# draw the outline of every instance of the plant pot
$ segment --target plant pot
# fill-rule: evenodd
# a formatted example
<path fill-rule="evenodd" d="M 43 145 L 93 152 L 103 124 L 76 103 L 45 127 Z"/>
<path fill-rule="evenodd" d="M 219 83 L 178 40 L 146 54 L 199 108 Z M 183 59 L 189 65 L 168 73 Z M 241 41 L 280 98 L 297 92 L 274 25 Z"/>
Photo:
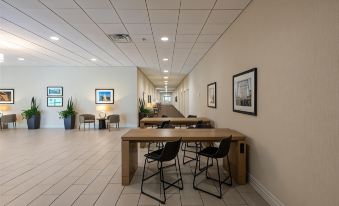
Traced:
<path fill-rule="evenodd" d="M 148 114 L 147 113 L 143 113 L 139 112 L 139 128 L 140 126 L 140 120 L 146 117 L 148 117 Z"/>
<path fill-rule="evenodd" d="M 64 119 L 64 126 L 66 130 L 70 129 L 74 129 L 75 127 L 75 115 L 71 115 L 73 116 L 70 116 Z"/>
<path fill-rule="evenodd" d="M 31 118 L 27 119 L 27 123 L 28 129 L 39 129 L 40 127 L 40 122 L 41 116 L 39 115 L 33 115 Z"/>

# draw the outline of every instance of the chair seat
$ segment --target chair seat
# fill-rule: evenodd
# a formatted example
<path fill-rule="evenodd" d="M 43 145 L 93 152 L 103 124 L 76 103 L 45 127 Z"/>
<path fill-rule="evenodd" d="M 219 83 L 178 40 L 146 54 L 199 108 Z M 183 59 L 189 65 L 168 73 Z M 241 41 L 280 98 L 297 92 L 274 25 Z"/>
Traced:
<path fill-rule="evenodd" d="M 208 157 L 214 157 L 218 150 L 218 148 L 214 147 L 207 147 L 205 148 L 199 152 L 197 153 L 200 155 Z"/>
<path fill-rule="evenodd" d="M 160 149 L 155 151 L 154 151 L 144 155 L 145 157 L 151 159 L 155 160 L 159 160 L 161 156 L 161 154 L 163 150 L 164 149 Z"/>

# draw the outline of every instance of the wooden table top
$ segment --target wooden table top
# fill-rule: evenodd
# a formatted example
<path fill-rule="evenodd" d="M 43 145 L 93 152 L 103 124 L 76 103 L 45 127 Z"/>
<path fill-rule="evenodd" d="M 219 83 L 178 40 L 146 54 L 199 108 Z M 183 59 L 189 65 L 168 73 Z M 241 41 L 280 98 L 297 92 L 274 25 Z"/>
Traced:
<path fill-rule="evenodd" d="M 168 117 L 166 118 L 144 118 L 140 120 L 140 122 L 147 123 L 160 123 L 164 121 L 169 121 L 173 123 L 183 123 L 196 122 L 201 121 L 206 122 L 210 122 L 210 119 L 204 117 L 198 118 L 194 118 L 176 117 Z"/>
<path fill-rule="evenodd" d="M 180 138 L 184 141 L 218 141 L 223 138 L 228 137 L 232 135 L 232 140 L 235 141 L 245 140 L 246 136 L 237 131 L 231 129 L 223 128 L 216 129 L 131 129 L 121 137 L 123 141 L 171 141 Z"/>

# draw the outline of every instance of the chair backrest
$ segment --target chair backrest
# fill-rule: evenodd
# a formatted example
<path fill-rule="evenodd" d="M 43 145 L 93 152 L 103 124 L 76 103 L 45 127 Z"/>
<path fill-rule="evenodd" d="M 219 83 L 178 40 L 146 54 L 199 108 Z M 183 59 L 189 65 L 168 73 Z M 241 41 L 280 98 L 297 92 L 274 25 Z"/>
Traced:
<path fill-rule="evenodd" d="M 172 160 L 177 156 L 180 149 L 181 142 L 181 138 L 176 141 L 168 142 L 167 142 L 164 147 L 160 157 L 159 160 L 163 162 Z"/>
<path fill-rule="evenodd" d="M 230 137 L 222 139 L 219 146 L 218 150 L 215 154 L 214 157 L 218 158 L 222 158 L 226 156 L 227 155 L 228 155 L 230 149 L 231 139 L 232 141 L 232 136 L 230 136 Z"/>
<path fill-rule="evenodd" d="M 174 129 L 175 129 L 175 126 L 174 126 L 170 124 L 166 124 L 161 128 Z"/>
<path fill-rule="evenodd" d="M 80 123 L 82 123 L 86 120 L 95 120 L 95 115 L 89 114 L 81 114 L 80 116 L 79 114 L 79 119 Z"/>
<path fill-rule="evenodd" d="M 170 123 L 170 121 L 163 121 L 160 126 L 159 128 L 164 128 L 166 126 L 164 125 L 169 125 Z"/>
<path fill-rule="evenodd" d="M 203 123 L 203 121 L 199 120 L 201 121 L 198 121 L 195 128 L 212 128 L 211 124 L 207 123 Z"/>
<path fill-rule="evenodd" d="M 110 123 L 119 123 L 120 121 L 120 115 L 115 115 L 117 114 L 113 115 L 110 115 L 106 118 L 108 119 Z"/>
<path fill-rule="evenodd" d="M 187 118 L 197 118 L 197 116 L 195 115 L 188 115 Z"/>
<path fill-rule="evenodd" d="M 162 115 L 162 118 L 167 118 L 169 116 L 166 115 Z"/>
<path fill-rule="evenodd" d="M 3 124 L 12 123 L 16 122 L 17 118 L 16 119 L 16 114 L 7 114 L 9 115 L 4 115 L 1 117 L 1 121 Z"/>

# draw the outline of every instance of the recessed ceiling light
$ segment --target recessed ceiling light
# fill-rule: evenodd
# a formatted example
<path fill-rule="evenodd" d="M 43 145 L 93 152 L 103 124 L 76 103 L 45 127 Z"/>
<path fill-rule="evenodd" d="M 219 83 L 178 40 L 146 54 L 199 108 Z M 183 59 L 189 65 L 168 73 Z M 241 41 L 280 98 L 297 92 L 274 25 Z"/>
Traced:
<path fill-rule="evenodd" d="M 161 40 L 165 42 L 169 40 L 169 38 L 165 36 L 160 38 L 162 39 Z"/>
<path fill-rule="evenodd" d="M 59 40 L 59 37 L 55 36 L 51 36 L 50 39 L 55 41 Z"/>
<path fill-rule="evenodd" d="M 21 57 L 20 58 L 19 56 L 18 61 L 24 61 L 25 59 Z"/>
<path fill-rule="evenodd" d="M 166 58 L 161 59 L 164 61 L 168 61 L 170 59 Z"/>
<path fill-rule="evenodd" d="M 168 76 L 164 76 L 164 79 L 168 79 Z"/>
<path fill-rule="evenodd" d="M 170 72 L 167 70 L 162 71 L 165 73 L 166 73 Z"/>
<path fill-rule="evenodd" d="M 91 58 L 90 60 L 95 62 L 96 61 L 98 60 L 95 58 Z"/>

